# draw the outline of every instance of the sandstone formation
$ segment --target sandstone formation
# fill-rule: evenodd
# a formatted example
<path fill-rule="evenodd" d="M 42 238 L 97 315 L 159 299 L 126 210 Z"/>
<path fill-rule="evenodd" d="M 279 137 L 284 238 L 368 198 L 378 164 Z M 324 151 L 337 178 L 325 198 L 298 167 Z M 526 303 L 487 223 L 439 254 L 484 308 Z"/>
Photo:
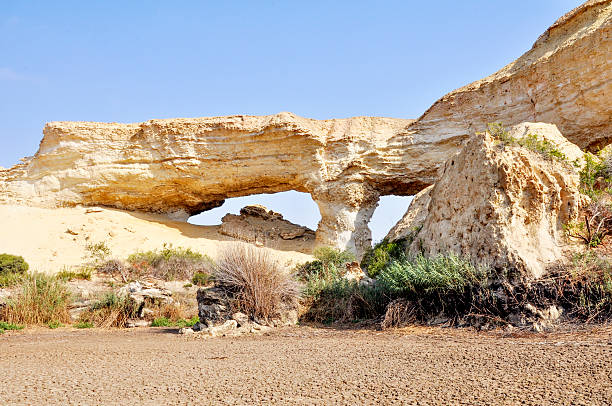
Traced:
<path fill-rule="evenodd" d="M 133 124 L 70 122 L 53 122 L 45 126 L 43 140 L 35 156 L 12 168 L 0 171 L 0 203 L 45 206 L 101 205 L 128 210 L 163 213 L 179 219 L 219 206 L 227 198 L 292 190 L 311 193 L 322 215 L 316 234 L 318 244 L 351 249 L 359 254 L 370 245 L 370 232 L 367 225 L 381 195 L 413 195 L 433 183 L 440 167 L 473 133 L 484 129 L 487 122 L 498 121 L 511 125 L 526 121 L 540 121 L 556 124 L 570 141 L 584 148 L 594 148 L 612 141 L 612 66 L 611 51 L 612 1 L 594 0 L 586 3 L 561 18 L 546 31 L 526 54 L 491 76 L 449 93 L 438 101 L 417 120 L 364 117 L 321 121 L 303 118 L 287 113 L 261 117 L 239 116 L 187 119 L 155 120 Z"/>
<path fill-rule="evenodd" d="M 498 269 L 515 269 L 528 277 L 540 277 L 546 270 L 547 266 L 563 258 L 566 251 L 575 247 L 564 234 L 563 225 L 576 219 L 587 198 L 579 192 L 579 176 L 571 163 L 543 156 L 539 153 L 517 145 L 505 144 L 486 133 L 472 138 L 462 151 L 448 160 L 442 170 L 439 180 L 415 199 L 404 218 L 388 237 L 394 239 L 409 236 L 412 241 L 409 250 L 413 253 L 422 252 L 426 255 L 445 254 L 451 252 L 470 258 L 476 263 Z M 536 123 L 523 123 L 512 128 L 509 134 L 516 137 L 529 133 L 557 142 L 561 151 L 567 156 L 575 156 L 581 152 L 576 146 L 565 142 L 555 126 Z"/>
<path fill-rule="evenodd" d="M 418 135 L 422 139 L 435 140 L 469 136 L 482 129 L 482 123 L 496 122 L 512 125 L 527 121 L 554 123 L 569 141 L 584 149 L 594 149 L 612 143 L 612 0 L 590 0 L 560 18 L 539 37 L 531 49 L 519 58 L 492 75 L 451 92 L 440 99 L 423 114 L 418 120 L 407 128 L 407 134 Z"/>
<path fill-rule="evenodd" d="M 315 237 L 315 232 L 305 227 L 295 224 L 283 219 L 282 214 L 269 210 L 265 207 L 260 205 L 252 205 L 241 208 L 240 215 L 227 214 L 223 217 L 219 232 L 225 235 L 258 245 L 273 245 L 280 240 L 294 240 L 299 239 L 305 241 L 314 241 Z"/>

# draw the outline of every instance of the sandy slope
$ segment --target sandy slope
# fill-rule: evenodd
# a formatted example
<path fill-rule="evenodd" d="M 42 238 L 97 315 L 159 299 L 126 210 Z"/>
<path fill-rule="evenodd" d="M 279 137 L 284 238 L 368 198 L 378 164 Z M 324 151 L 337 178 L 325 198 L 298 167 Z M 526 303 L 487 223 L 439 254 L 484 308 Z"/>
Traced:
<path fill-rule="evenodd" d="M 173 221 L 162 215 L 135 213 L 112 209 L 88 207 L 48 209 L 8 205 L 0 205 L 0 253 L 9 253 L 23 256 L 30 265 L 32 269 L 52 273 L 71 266 L 82 264 L 87 254 L 85 247 L 89 243 L 106 242 L 111 249 L 114 257 L 123 258 L 136 251 L 161 248 L 164 243 L 170 243 L 176 246 L 189 247 L 215 258 L 222 247 L 235 243 L 236 240 L 218 233 L 218 226 L 200 226 L 178 221 Z M 311 259 L 309 255 L 297 251 L 308 252 L 313 248 L 300 241 L 281 241 L 275 245 L 273 251 L 283 263 L 298 263 Z"/>
<path fill-rule="evenodd" d="M 349 331 L 296 327 L 273 332 L 270 336 L 251 336 L 197 340 L 173 334 L 176 330 L 159 328 L 107 331 L 78 331 L 67 329 L 7 333 L 0 337 L 0 404 L 67 405 L 195 405 L 254 405 L 258 404 L 323 405 L 399 404 L 406 405 L 608 405 L 612 398 L 612 344 L 609 331 L 574 334 L 529 335 L 525 337 L 503 337 L 499 335 L 449 329 L 418 328 L 393 332 Z"/>

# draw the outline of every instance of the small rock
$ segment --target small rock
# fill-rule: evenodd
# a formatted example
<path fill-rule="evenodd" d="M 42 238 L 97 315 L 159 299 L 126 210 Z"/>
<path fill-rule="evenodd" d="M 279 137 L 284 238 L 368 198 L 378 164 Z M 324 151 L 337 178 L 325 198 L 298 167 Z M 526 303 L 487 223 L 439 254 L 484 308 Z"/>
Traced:
<path fill-rule="evenodd" d="M 231 315 L 232 319 L 236 321 L 238 325 L 238 327 L 247 326 L 249 323 L 249 316 L 241 312 L 237 312 Z"/>
<path fill-rule="evenodd" d="M 224 335 L 232 330 L 236 329 L 237 327 L 237 322 L 234 320 L 227 320 L 226 322 L 219 326 L 215 327 L 208 327 L 209 333 L 212 337 L 216 337 Z"/>
<path fill-rule="evenodd" d="M 132 319 L 134 320 L 128 320 L 126 323 L 126 327 L 130 328 L 143 327 L 147 327 L 151 324 L 148 321 L 144 320 Z"/>
<path fill-rule="evenodd" d="M 192 328 L 184 327 L 186 328 L 182 328 L 179 330 L 179 334 L 194 334 L 195 332 Z"/>

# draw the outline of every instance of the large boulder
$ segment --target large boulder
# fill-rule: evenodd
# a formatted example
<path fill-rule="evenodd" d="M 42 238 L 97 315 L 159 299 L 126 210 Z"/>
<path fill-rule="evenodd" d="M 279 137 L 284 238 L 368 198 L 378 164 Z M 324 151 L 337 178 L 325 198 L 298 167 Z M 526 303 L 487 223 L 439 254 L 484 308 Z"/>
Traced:
<path fill-rule="evenodd" d="M 460 153 L 450 158 L 442 169 L 439 180 L 415 200 L 402 220 L 389 237 L 393 239 L 408 237 L 412 240 L 409 250 L 413 255 L 421 251 L 426 255 L 453 253 L 470 258 L 476 263 L 498 269 L 515 269 L 528 278 L 542 276 L 549 265 L 561 259 L 575 245 L 565 237 L 563 225 L 576 219 L 587 198 L 579 192 L 579 177 L 574 166 L 568 161 L 544 156 L 540 153 L 521 146 L 503 142 L 486 133 L 472 138 Z M 554 125 L 538 123 L 523 123 L 512 128 L 508 135 L 520 138 L 526 134 L 537 134 L 540 140 L 544 138 L 558 145 L 558 149 L 568 157 L 580 159 L 580 149 L 565 140 Z"/>
<path fill-rule="evenodd" d="M 260 245 L 273 244 L 281 240 L 293 240 L 314 241 L 315 237 L 315 232 L 306 227 L 295 224 L 283 219 L 282 214 L 269 210 L 265 207 L 260 205 L 250 205 L 242 208 L 239 215 L 228 214 L 223 217 L 221 226 L 219 230 L 220 233 L 235 238 Z"/>

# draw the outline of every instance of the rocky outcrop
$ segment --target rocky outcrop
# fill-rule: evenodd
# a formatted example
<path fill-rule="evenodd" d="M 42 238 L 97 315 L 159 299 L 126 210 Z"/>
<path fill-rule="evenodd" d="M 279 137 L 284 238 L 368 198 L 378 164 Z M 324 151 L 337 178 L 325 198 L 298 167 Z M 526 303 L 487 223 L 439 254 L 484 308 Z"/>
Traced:
<path fill-rule="evenodd" d="M 219 233 L 235 238 L 258 245 L 271 245 L 280 240 L 294 240 L 298 239 L 306 241 L 315 239 L 315 232 L 305 227 L 290 222 L 284 219 L 282 214 L 269 210 L 266 207 L 259 205 L 244 206 L 240 211 L 240 215 L 227 214 L 222 219 L 222 223 L 219 229 Z"/>
<path fill-rule="evenodd" d="M 483 129 L 487 122 L 500 121 L 508 125 L 529 121 L 556 123 L 570 141 L 584 148 L 594 148 L 612 140 L 612 61 L 609 56 L 611 47 L 612 5 L 610 0 L 588 1 L 560 19 L 543 34 L 526 54 L 493 75 L 452 92 L 440 99 L 416 121 L 371 117 L 319 121 L 304 118 L 288 113 L 260 117 L 238 116 L 186 119 L 156 120 L 133 124 L 69 122 L 56 122 L 45 125 L 43 140 L 35 156 L 12 168 L 0 171 L 0 203 L 46 206 L 102 205 L 128 210 L 165 213 L 180 219 L 220 205 L 226 198 L 292 190 L 310 193 L 320 210 L 321 217 L 316 236 L 318 244 L 351 249 L 359 254 L 370 245 L 370 233 L 367 225 L 381 195 L 413 195 L 433 183 L 439 168 L 472 134 Z"/>
<path fill-rule="evenodd" d="M 462 151 L 448 160 L 442 170 L 439 180 L 415 200 L 393 235 L 388 237 L 395 239 L 410 236 L 412 242 L 409 249 L 412 253 L 422 252 L 426 255 L 453 253 L 470 258 L 476 263 L 498 269 L 514 269 L 529 277 L 540 277 L 548 266 L 563 258 L 566 251 L 574 247 L 563 232 L 563 225 L 576 220 L 580 209 L 586 202 L 586 197 L 579 192 L 579 176 L 571 163 L 552 158 L 518 145 L 506 144 L 486 133 L 473 138 Z M 509 136 L 519 137 L 526 133 L 538 133 L 538 137 L 558 142 L 559 148 L 567 157 L 582 154 L 578 148 L 564 141 L 555 126 L 529 123 L 524 123 L 511 129 Z"/>

